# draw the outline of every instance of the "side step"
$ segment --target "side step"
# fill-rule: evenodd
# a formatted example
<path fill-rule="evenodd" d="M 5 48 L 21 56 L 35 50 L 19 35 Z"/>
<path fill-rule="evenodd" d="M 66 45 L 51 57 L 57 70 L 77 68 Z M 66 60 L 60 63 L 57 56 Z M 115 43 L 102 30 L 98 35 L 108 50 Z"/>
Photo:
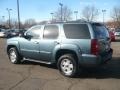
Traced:
<path fill-rule="evenodd" d="M 40 61 L 32 59 L 23 58 L 23 61 L 28 61 L 40 63 L 46 64 L 50 64 L 49 65 L 53 63 L 50 62 Z"/>

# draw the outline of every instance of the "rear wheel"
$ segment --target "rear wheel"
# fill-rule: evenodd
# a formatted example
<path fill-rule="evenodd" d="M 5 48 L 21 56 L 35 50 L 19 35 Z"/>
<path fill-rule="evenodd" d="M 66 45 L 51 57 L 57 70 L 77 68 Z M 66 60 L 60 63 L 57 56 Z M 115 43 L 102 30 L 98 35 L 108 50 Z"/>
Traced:
<path fill-rule="evenodd" d="M 58 63 L 57 65 L 60 72 L 61 73 L 65 76 L 69 77 L 73 77 L 77 74 L 78 70 L 78 65 L 77 61 L 72 54 L 66 54 L 64 55 L 63 55 L 59 58 Z"/>
<path fill-rule="evenodd" d="M 13 48 L 10 48 L 8 52 L 9 58 L 11 62 L 11 63 L 16 64 L 20 63 L 22 58 L 19 54 L 16 48 L 15 47 L 11 47 Z"/>

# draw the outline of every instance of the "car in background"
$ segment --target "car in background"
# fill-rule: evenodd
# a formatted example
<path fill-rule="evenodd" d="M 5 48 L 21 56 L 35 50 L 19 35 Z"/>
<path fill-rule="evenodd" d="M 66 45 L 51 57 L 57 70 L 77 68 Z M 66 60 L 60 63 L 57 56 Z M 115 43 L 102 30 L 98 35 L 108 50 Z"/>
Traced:
<path fill-rule="evenodd" d="M 6 38 L 10 38 L 14 37 L 19 36 L 19 30 L 18 29 L 14 29 L 12 30 L 7 30 L 6 34 Z"/>
<path fill-rule="evenodd" d="M 111 41 L 115 41 L 115 36 L 113 32 L 111 31 L 109 31 L 109 33 Z"/>
<path fill-rule="evenodd" d="M 0 37 L 5 37 L 6 36 L 5 32 L 6 33 L 5 29 L 0 29 Z"/>
<path fill-rule="evenodd" d="M 116 28 L 114 35 L 115 33 L 115 40 L 120 40 L 120 28 L 119 28 L 117 30 Z"/>
<path fill-rule="evenodd" d="M 119 28 L 115 30 L 115 36 L 116 36 L 120 37 L 120 28 Z"/>
<path fill-rule="evenodd" d="M 6 38 L 10 38 L 18 36 L 23 36 L 25 31 L 28 31 L 25 29 L 19 29 L 21 30 L 17 29 L 13 29 L 15 30 L 7 30 L 6 33 Z"/>
<path fill-rule="evenodd" d="M 19 32 L 19 36 L 23 36 L 24 34 L 27 30 L 25 29 L 20 29 Z"/>

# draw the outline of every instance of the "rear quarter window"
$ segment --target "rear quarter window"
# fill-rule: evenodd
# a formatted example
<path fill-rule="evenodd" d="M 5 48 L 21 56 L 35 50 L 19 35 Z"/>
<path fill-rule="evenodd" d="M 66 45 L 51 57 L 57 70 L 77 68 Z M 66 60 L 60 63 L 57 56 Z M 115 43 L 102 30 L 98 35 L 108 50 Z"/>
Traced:
<path fill-rule="evenodd" d="M 71 39 L 90 39 L 90 34 L 87 24 L 64 24 L 64 26 L 63 26 L 66 38 Z"/>
<path fill-rule="evenodd" d="M 96 38 L 104 38 L 109 37 L 109 33 L 107 29 L 103 24 L 97 23 L 93 23 L 92 26 L 94 33 Z"/>

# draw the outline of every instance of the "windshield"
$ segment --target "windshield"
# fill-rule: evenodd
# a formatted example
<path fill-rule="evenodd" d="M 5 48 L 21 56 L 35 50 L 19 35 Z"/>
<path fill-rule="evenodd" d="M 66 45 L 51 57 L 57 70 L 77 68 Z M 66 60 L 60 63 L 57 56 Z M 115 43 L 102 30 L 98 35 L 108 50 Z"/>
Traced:
<path fill-rule="evenodd" d="M 96 23 L 92 24 L 92 25 L 95 35 L 96 38 L 104 38 L 109 37 L 109 34 L 107 29 L 104 25 L 97 23 Z"/>

